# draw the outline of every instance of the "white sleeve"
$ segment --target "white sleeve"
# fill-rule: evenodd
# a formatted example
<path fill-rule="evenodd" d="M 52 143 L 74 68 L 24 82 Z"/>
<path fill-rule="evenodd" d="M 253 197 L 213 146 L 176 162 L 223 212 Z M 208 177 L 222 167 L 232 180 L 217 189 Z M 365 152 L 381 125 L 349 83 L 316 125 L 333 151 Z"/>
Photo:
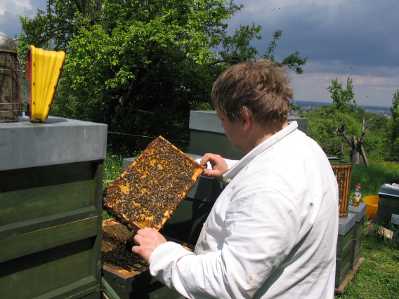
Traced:
<path fill-rule="evenodd" d="M 240 161 L 238 160 L 233 160 L 225 158 L 224 159 L 227 164 L 229 169 L 230 169 L 236 164 Z"/>
<path fill-rule="evenodd" d="M 287 256 L 297 241 L 300 226 L 293 203 L 276 191 L 258 189 L 256 190 L 242 190 L 233 198 L 226 215 L 225 224 L 227 236 L 224 241 L 222 248 L 218 251 L 197 255 L 186 250 L 178 244 L 169 242 L 158 247 L 150 257 L 150 268 L 151 274 L 170 287 L 174 288 L 184 296 L 188 298 L 252 298 L 260 288 Z"/>
<path fill-rule="evenodd" d="M 231 169 L 235 164 L 239 162 L 239 160 L 233 160 L 225 158 L 223 158 L 228 166 L 228 169 Z M 212 169 L 211 163 L 209 162 L 207 162 L 207 169 Z M 199 159 L 195 159 L 195 162 L 200 163 L 202 158 L 197 158 Z"/>

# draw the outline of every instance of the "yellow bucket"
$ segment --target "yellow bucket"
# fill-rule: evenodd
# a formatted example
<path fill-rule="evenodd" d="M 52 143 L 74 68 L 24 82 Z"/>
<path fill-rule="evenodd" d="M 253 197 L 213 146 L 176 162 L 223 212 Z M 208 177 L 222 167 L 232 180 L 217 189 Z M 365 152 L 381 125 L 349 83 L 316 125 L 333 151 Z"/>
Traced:
<path fill-rule="evenodd" d="M 366 211 L 368 218 L 369 219 L 373 219 L 376 215 L 378 208 L 379 196 L 377 195 L 368 195 L 363 198 L 363 201 L 366 205 Z"/>

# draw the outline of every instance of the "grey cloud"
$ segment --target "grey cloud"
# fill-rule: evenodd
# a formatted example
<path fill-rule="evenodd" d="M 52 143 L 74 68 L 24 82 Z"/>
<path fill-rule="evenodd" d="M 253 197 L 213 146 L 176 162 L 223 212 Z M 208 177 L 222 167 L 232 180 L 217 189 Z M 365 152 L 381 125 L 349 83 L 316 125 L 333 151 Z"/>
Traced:
<path fill-rule="evenodd" d="M 35 15 L 38 8 L 44 8 L 45 6 L 46 0 L 31 0 L 32 9 L 25 8 L 20 11 L 15 11 L 16 2 L 10 1 L 11 4 L 5 6 L 7 10 L 6 10 L 5 14 L 0 16 L 0 31 L 3 32 L 12 37 L 16 37 L 21 31 L 21 26 L 19 16 L 26 16 L 31 17 Z"/>
<path fill-rule="evenodd" d="M 0 32 L 2 32 L 6 34 L 11 37 L 16 37 L 16 35 L 20 32 L 21 28 L 20 24 L 19 19 L 16 15 L 12 14 L 6 14 L 2 16 L 1 15 L 0 24 Z"/>
<path fill-rule="evenodd" d="M 359 66 L 399 66 L 399 39 L 397 39 L 397 28 L 399 28 L 399 18 L 395 15 L 399 9 L 399 0 L 383 0 L 377 1 L 373 0 L 351 1 L 338 2 L 337 6 L 328 5 L 328 9 L 319 5 L 300 5 L 284 7 L 271 14 L 272 6 L 266 16 L 264 7 L 256 12 L 246 13 L 245 4 L 250 1 L 239 1 L 245 5 L 243 11 L 234 18 L 232 25 L 248 23 L 248 19 L 264 27 L 263 33 L 266 40 L 254 43 L 263 52 L 273 31 L 279 29 L 283 30 L 283 37 L 279 45 L 278 53 L 283 56 L 294 50 L 298 50 L 311 61 L 326 62 L 335 61 L 346 65 Z"/>

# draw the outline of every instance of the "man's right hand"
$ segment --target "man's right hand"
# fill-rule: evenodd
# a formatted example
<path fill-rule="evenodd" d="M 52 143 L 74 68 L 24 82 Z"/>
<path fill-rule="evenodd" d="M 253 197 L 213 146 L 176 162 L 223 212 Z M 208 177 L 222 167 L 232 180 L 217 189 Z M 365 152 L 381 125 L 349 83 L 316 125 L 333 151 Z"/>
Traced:
<path fill-rule="evenodd" d="M 226 162 L 223 157 L 217 154 L 210 153 L 206 153 L 202 158 L 200 162 L 201 166 L 205 167 L 203 174 L 207 176 L 214 177 L 218 177 L 220 176 L 229 169 L 229 168 Z M 206 167 L 208 161 L 211 165 L 213 169 L 207 169 Z"/>

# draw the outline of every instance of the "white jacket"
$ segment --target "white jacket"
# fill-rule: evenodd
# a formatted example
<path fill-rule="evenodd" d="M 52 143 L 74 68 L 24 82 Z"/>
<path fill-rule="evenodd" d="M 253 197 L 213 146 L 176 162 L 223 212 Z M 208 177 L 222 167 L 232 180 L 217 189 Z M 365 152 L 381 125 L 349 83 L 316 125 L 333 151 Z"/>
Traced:
<path fill-rule="evenodd" d="M 173 242 L 168 242 L 155 249 L 150 258 L 150 273 L 168 286 L 174 288 L 187 298 L 280 298 L 295 299 L 299 298 L 328 299 L 334 297 L 335 263 L 338 226 L 338 190 L 336 180 L 327 157 L 317 143 L 298 130 L 296 122 L 292 123 L 256 147 L 233 166 L 224 176 L 225 180 L 230 181 L 215 203 L 202 229 L 194 253 Z"/>

